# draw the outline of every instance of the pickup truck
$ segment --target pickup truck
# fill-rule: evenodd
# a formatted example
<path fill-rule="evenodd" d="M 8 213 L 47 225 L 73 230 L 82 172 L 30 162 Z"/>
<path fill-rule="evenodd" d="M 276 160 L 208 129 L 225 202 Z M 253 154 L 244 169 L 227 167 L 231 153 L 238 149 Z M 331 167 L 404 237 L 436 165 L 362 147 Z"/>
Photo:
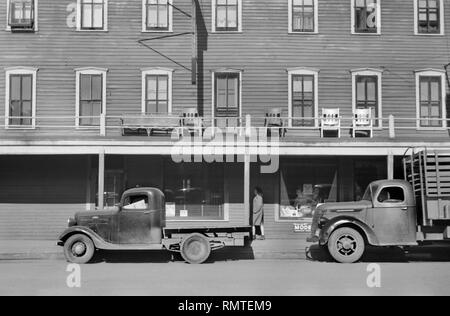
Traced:
<path fill-rule="evenodd" d="M 128 190 L 123 194 L 118 208 L 114 210 L 105 210 L 80 212 L 68 220 L 68 228 L 58 237 L 57 245 L 64 247 L 64 253 L 67 261 L 74 263 L 84 264 L 92 260 L 96 250 L 118 251 L 123 250 L 166 250 L 179 253 L 186 262 L 193 264 L 201 264 L 208 259 L 212 251 L 219 249 L 225 246 L 243 246 L 250 236 L 251 232 L 251 226 L 230 227 L 217 227 L 213 226 L 192 228 L 166 228 L 165 199 L 163 192 L 155 188 L 138 188 Z"/>
<path fill-rule="evenodd" d="M 356 202 L 326 203 L 318 206 L 314 214 L 309 241 L 318 242 L 321 247 L 328 251 L 335 260 L 341 263 L 352 263 L 358 261 L 363 255 L 367 245 L 376 246 L 413 246 L 435 242 L 450 242 L 450 152 L 430 151 L 425 149 L 404 157 L 403 161 L 405 180 L 380 180 L 369 184 L 362 199 Z"/>

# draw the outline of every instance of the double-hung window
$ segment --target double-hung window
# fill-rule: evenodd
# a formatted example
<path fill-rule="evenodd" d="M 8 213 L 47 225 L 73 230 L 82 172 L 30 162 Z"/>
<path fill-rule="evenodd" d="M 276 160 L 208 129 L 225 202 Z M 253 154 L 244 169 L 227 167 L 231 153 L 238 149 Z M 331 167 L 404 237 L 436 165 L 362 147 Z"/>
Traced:
<path fill-rule="evenodd" d="M 240 110 L 240 95 L 241 91 L 240 84 L 241 76 L 239 72 L 219 72 L 214 74 L 215 98 L 215 107 L 214 111 L 216 117 L 235 117 L 239 116 Z"/>
<path fill-rule="evenodd" d="M 168 32 L 172 31 L 172 0 L 143 0 L 143 32 L 150 31 L 164 31 Z"/>
<path fill-rule="evenodd" d="M 161 75 L 154 74 L 156 75 L 146 75 L 146 113 L 168 113 L 168 75 L 160 74 Z"/>
<path fill-rule="evenodd" d="M 155 69 L 149 69 L 143 70 L 142 75 L 142 113 L 153 114 L 151 113 L 168 114 L 172 112 L 172 83 L 173 69 L 167 69 L 157 68 Z"/>
<path fill-rule="evenodd" d="M 352 71 L 353 100 L 352 103 L 353 112 L 357 109 L 370 109 L 373 120 L 376 127 L 381 127 L 382 123 L 382 70 L 376 69 L 358 69 Z"/>
<path fill-rule="evenodd" d="M 35 128 L 36 103 L 36 81 L 37 69 L 31 68 L 12 68 L 6 70 L 6 76 L 5 121 L 5 125 L 9 128 Z"/>
<path fill-rule="evenodd" d="M 316 118 L 318 114 L 318 77 L 319 71 L 310 69 L 298 68 L 294 69 L 288 70 L 289 84 L 289 109 L 290 125 L 302 127 L 317 126 L 319 121 Z"/>
<path fill-rule="evenodd" d="M 357 34 L 380 34 L 381 23 L 380 12 L 380 0 L 352 0 L 352 33 Z"/>
<path fill-rule="evenodd" d="M 108 4 L 108 0 L 78 0 L 78 8 L 77 25 L 78 30 L 107 31 L 107 20 Z"/>
<path fill-rule="evenodd" d="M 37 0 L 7 0 L 7 19 L 8 17 L 7 26 L 7 30 L 16 31 L 35 31 L 37 28 Z"/>
<path fill-rule="evenodd" d="M 106 110 L 106 69 L 88 69 L 83 69 L 77 70 L 77 98 L 76 117 L 77 115 L 76 125 L 80 127 L 85 127 L 100 126 L 100 117 Z"/>
<path fill-rule="evenodd" d="M 213 32 L 237 32 L 242 30 L 241 22 L 242 18 L 242 0 L 213 0 L 212 10 L 213 8 Z"/>
<path fill-rule="evenodd" d="M 416 73 L 417 105 L 418 128 L 439 128 L 447 126 L 445 119 L 445 73 L 438 71 L 430 71 L 420 71 Z"/>
<path fill-rule="evenodd" d="M 415 0 L 415 10 L 416 30 L 416 34 L 436 34 L 438 35 L 443 33 L 444 13 L 443 8 L 443 4 L 442 0 Z"/>
<path fill-rule="evenodd" d="M 289 32 L 294 33 L 316 33 L 318 30 L 318 0 L 289 0 L 289 17 L 290 23 Z"/>

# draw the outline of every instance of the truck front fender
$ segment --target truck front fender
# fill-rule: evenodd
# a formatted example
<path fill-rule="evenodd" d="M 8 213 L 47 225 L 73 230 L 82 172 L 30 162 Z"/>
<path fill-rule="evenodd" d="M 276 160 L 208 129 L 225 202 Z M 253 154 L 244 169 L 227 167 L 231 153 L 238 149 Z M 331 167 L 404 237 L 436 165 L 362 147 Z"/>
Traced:
<path fill-rule="evenodd" d="M 78 226 L 74 226 L 67 228 L 58 238 L 57 245 L 61 246 L 65 245 L 64 244 L 70 236 L 77 234 L 83 234 L 89 237 L 93 242 L 96 248 L 97 248 L 101 249 L 105 243 L 105 241 L 96 233 L 92 230 L 86 227 Z"/>
<path fill-rule="evenodd" d="M 375 246 L 379 245 L 379 241 L 374 232 L 368 225 L 354 218 L 340 217 L 342 218 L 333 219 L 329 222 L 325 224 L 325 227 L 321 230 L 319 244 L 323 245 L 327 244 L 330 236 L 335 230 L 341 227 L 349 227 L 354 228 L 360 232 L 369 244 Z"/>

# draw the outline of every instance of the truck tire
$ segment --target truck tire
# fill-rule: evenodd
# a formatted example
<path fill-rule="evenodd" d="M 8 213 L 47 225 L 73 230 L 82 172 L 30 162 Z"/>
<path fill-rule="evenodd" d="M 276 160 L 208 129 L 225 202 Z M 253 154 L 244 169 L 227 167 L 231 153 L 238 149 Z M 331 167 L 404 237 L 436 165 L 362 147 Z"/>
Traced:
<path fill-rule="evenodd" d="M 180 249 L 181 250 L 181 254 L 183 258 L 187 263 L 194 264 L 200 264 L 206 261 L 209 257 L 211 252 L 211 248 L 209 239 L 205 236 L 199 233 L 195 233 L 188 236 L 182 241 Z"/>
<path fill-rule="evenodd" d="M 352 263 L 356 262 L 361 259 L 365 251 L 365 243 L 364 239 L 360 233 L 356 230 L 352 228 L 346 227 L 335 229 L 331 235 L 328 241 L 328 249 L 330 254 L 337 262 L 342 263 Z"/>
<path fill-rule="evenodd" d="M 88 236 L 81 234 L 77 234 L 70 237 L 64 244 L 64 251 L 65 257 L 68 262 L 79 264 L 84 264 L 89 262 L 93 258 L 95 251 L 95 247 L 93 242 Z"/>

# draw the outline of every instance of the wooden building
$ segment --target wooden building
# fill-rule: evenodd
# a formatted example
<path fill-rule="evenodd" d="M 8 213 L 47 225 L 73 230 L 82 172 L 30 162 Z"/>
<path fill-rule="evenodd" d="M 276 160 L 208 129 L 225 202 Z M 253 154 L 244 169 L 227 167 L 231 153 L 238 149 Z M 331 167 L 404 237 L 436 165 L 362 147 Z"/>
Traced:
<path fill-rule="evenodd" d="M 267 238 L 304 238 L 299 224 L 308 223 L 314 203 L 358 199 L 368 182 L 382 178 L 401 177 L 400 159 L 410 147 L 450 148 L 447 114 L 450 89 L 450 0 L 57 0 L 1 0 L 0 5 L 0 100 L 5 100 L 0 112 L 0 238 L 55 238 L 73 212 L 113 206 L 125 189 L 137 186 L 158 186 L 166 191 L 170 226 L 229 225 L 247 223 L 251 212 L 252 188 L 259 185 L 264 191 Z M 175 163 L 171 156 L 179 141 L 163 134 L 123 136 L 124 119 L 170 123 L 188 109 L 196 111 L 204 127 L 232 127 L 237 137 L 226 141 L 235 161 Z M 262 174 L 260 162 L 245 148 L 238 153 L 237 139 L 251 131 L 265 131 L 268 115 L 277 109 L 287 135 L 280 138 L 275 156 L 280 165 L 274 172 Z M 339 110 L 339 134 L 321 133 L 324 126 L 323 109 Z M 370 111 L 370 132 L 354 137 L 357 109 Z M 212 144 L 205 147 L 222 150 L 223 144 Z"/>

